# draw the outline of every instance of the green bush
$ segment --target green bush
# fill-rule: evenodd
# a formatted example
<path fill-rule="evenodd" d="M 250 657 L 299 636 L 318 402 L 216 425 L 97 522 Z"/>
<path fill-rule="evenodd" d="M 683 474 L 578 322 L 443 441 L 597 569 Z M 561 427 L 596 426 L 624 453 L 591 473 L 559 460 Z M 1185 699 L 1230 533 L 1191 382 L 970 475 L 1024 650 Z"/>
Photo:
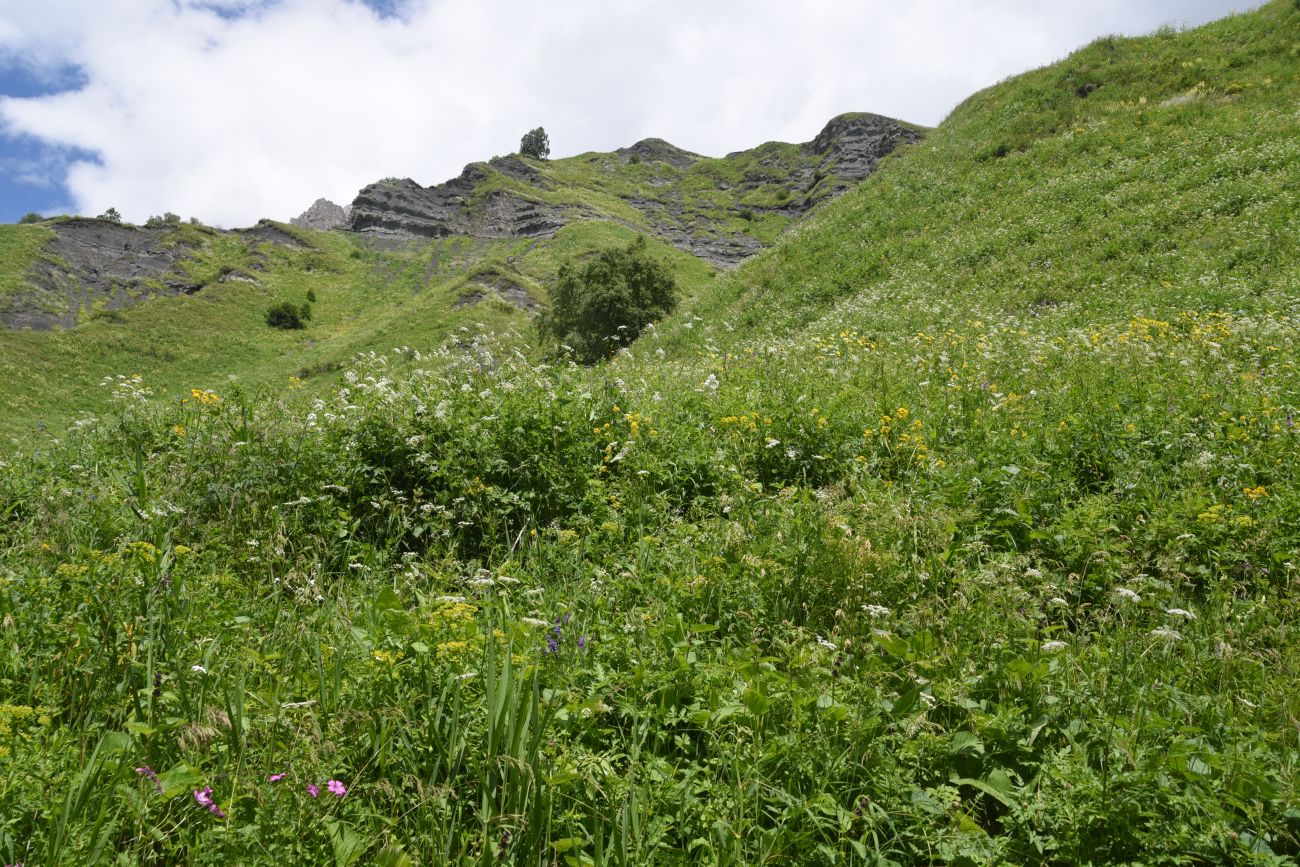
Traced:
<path fill-rule="evenodd" d="M 521 139 L 519 151 L 521 155 L 528 156 L 536 159 L 543 160 L 548 158 L 550 151 L 548 136 L 543 127 L 537 127 L 524 135 Z"/>
<path fill-rule="evenodd" d="M 31 224 L 43 222 L 45 218 L 41 214 L 34 212 L 30 212 L 26 214 L 19 220 L 19 224 Z"/>
<path fill-rule="evenodd" d="M 168 226 L 180 225 L 181 220 L 180 216 L 171 212 L 166 212 L 161 216 L 154 215 L 148 218 L 145 224 L 146 228 L 162 228 Z"/>
<path fill-rule="evenodd" d="M 289 302 L 282 302 L 269 309 L 265 318 L 268 326 L 288 330 L 305 328 L 306 322 L 311 319 L 311 308 L 309 304 L 295 305 Z"/>
<path fill-rule="evenodd" d="M 538 319 L 538 330 L 543 339 L 571 352 L 574 359 L 590 365 L 611 355 L 637 338 L 646 325 L 675 310 L 678 290 L 669 267 L 649 255 L 644 237 L 639 237 L 626 248 L 603 251 L 585 264 L 566 263 L 560 268 L 556 283 L 550 290 L 550 306 Z"/>

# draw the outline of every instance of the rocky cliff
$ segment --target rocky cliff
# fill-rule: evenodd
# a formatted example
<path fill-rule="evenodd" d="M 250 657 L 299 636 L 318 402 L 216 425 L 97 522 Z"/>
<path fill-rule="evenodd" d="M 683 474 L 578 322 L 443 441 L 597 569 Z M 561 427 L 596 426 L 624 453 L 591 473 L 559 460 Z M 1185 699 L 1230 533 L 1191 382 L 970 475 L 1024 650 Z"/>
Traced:
<path fill-rule="evenodd" d="M 327 231 L 344 227 L 348 224 L 350 217 L 350 208 L 344 208 L 327 199 L 318 198 L 307 210 L 297 217 L 290 220 L 290 224 L 320 231 Z"/>
<path fill-rule="evenodd" d="M 51 236 L 25 275 L 26 288 L 0 298 L 0 324 L 11 329 L 45 330 L 74 327 L 87 314 L 118 310 L 154 297 L 195 293 L 209 284 L 230 281 L 258 282 L 252 274 L 230 268 L 204 267 L 195 262 L 195 255 L 215 238 L 237 238 L 245 252 L 244 259 L 252 270 L 260 269 L 264 256 L 259 248 L 264 244 L 301 248 L 303 242 L 268 220 L 250 228 L 228 232 L 204 226 L 178 225 L 149 228 L 97 219 L 75 218 L 48 223 Z"/>
<path fill-rule="evenodd" d="M 781 230 L 816 206 L 864 179 L 894 148 L 920 139 L 921 129 L 877 114 L 846 114 L 833 119 L 813 141 L 799 145 L 772 143 L 717 159 L 706 158 L 652 137 L 609 154 L 589 154 L 549 162 L 509 156 L 467 166 L 459 177 L 427 188 L 410 179 L 386 179 L 362 189 L 351 205 L 350 231 L 392 238 L 430 238 L 463 235 L 475 238 L 548 237 L 575 220 L 609 219 L 642 229 L 719 267 L 732 267 L 770 243 Z"/>

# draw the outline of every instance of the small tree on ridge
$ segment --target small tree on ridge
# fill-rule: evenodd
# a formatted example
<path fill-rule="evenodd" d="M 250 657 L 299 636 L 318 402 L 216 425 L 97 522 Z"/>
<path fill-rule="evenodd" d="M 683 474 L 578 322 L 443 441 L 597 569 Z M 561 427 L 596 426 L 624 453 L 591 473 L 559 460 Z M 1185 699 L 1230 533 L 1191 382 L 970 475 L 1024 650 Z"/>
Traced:
<path fill-rule="evenodd" d="M 544 129 L 540 126 L 525 134 L 521 139 L 519 151 L 522 155 L 541 160 L 547 159 L 550 153 L 549 138 Z"/>

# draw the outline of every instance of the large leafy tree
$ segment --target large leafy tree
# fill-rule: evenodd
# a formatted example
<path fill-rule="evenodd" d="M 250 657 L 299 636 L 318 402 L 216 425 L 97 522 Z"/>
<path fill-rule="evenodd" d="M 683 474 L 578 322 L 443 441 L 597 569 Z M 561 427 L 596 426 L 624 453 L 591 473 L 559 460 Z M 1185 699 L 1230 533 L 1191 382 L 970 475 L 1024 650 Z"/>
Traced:
<path fill-rule="evenodd" d="M 562 266 L 550 291 L 550 306 L 538 319 L 538 329 L 544 339 L 571 353 L 581 363 L 591 364 L 611 355 L 637 338 L 646 325 L 661 318 L 675 309 L 677 298 L 676 283 L 670 268 L 649 254 L 644 236 L 638 238 L 627 247 L 605 250 L 582 264 L 568 262 Z"/>
<path fill-rule="evenodd" d="M 525 134 L 521 139 L 519 152 L 523 155 L 542 160 L 547 159 L 550 153 L 549 138 L 544 128 L 539 126 Z"/>

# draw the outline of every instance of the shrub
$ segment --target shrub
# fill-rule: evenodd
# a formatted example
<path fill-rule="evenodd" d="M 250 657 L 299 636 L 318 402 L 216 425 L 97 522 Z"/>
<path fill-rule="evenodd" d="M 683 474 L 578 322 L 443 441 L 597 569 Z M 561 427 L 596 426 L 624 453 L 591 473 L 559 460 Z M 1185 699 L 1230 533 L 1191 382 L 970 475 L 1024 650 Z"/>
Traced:
<path fill-rule="evenodd" d="M 161 216 L 150 216 L 146 221 L 145 228 L 162 228 L 168 226 L 179 225 L 181 221 L 180 216 L 170 212 L 166 212 Z"/>
<path fill-rule="evenodd" d="M 116 208 L 110 207 L 97 218 L 99 219 L 114 223 L 121 223 L 122 219 L 120 213 Z"/>
<path fill-rule="evenodd" d="M 19 224 L 31 224 L 43 222 L 45 218 L 41 214 L 34 212 L 30 212 L 26 214 L 19 220 Z"/>
<path fill-rule="evenodd" d="M 675 308 L 677 299 L 675 280 L 669 267 L 648 254 L 644 237 L 639 237 L 626 248 L 606 250 L 584 264 L 564 263 L 550 292 L 550 306 L 538 319 L 538 329 L 542 338 L 570 351 L 579 362 L 590 364 L 607 357 L 637 338 L 646 325 L 663 317 Z"/>
<path fill-rule="evenodd" d="M 266 322 L 268 326 L 288 330 L 305 328 L 306 322 L 311 319 L 311 309 L 309 304 L 295 305 L 289 302 L 283 302 L 270 308 L 266 315 Z"/>

